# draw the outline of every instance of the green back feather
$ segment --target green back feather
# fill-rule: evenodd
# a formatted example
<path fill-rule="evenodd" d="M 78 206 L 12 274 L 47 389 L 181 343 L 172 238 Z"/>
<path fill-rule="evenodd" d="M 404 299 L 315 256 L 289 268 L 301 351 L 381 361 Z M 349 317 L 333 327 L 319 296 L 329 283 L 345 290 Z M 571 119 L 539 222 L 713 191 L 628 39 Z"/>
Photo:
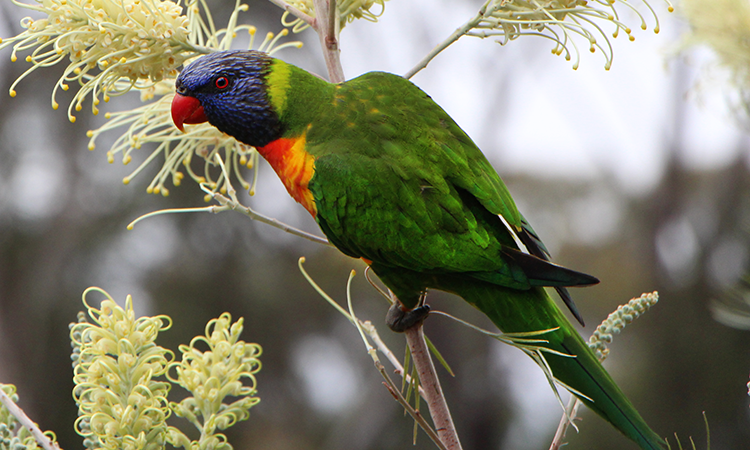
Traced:
<path fill-rule="evenodd" d="M 592 399 L 584 402 L 643 448 L 651 450 L 662 448 L 662 440 L 648 427 L 542 287 L 544 280 L 536 280 L 526 265 L 517 264 L 503 249 L 519 249 L 513 235 L 497 216 L 501 214 L 515 233 L 526 233 L 525 238 L 545 257 L 546 249 L 520 213 L 502 180 L 473 142 L 444 111 L 423 92 L 404 78 L 384 73 L 370 73 L 335 86 L 292 66 L 280 65 L 269 77 L 271 99 L 283 122 L 285 137 L 306 136 L 306 151 L 315 156 L 314 174 L 308 185 L 313 194 L 317 210 L 316 219 L 331 242 L 348 255 L 372 260 L 372 268 L 408 309 L 415 306 L 421 294 L 430 287 L 456 293 L 485 313 L 504 332 L 525 332 L 560 327 L 549 335 L 549 348 L 577 357 L 546 356 L 556 378 Z M 573 271 L 556 273 L 560 285 L 586 284 Z"/>

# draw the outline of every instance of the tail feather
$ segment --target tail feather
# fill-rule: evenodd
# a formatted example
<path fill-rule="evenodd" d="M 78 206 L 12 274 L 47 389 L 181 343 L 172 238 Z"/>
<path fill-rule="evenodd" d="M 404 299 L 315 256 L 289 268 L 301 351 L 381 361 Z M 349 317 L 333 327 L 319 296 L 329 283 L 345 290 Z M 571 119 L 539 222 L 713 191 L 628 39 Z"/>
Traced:
<path fill-rule="evenodd" d="M 550 342 L 544 345 L 550 349 L 576 357 L 566 357 L 546 352 L 542 352 L 556 379 L 589 398 L 579 397 L 585 404 L 645 450 L 664 450 L 664 441 L 650 428 L 599 362 L 587 345 L 558 308 L 543 288 L 533 288 L 527 291 L 520 291 L 473 280 L 458 279 L 446 280 L 445 289 L 456 293 L 485 313 L 505 333 L 535 331 L 558 328 L 555 332 L 545 334 L 543 338 Z"/>
<path fill-rule="evenodd" d="M 532 286 L 554 286 L 561 298 L 579 323 L 585 327 L 584 321 L 565 286 L 585 286 L 598 284 L 599 280 L 593 276 L 552 263 L 540 249 L 536 248 L 532 254 L 527 254 L 506 246 L 504 253 L 507 257 L 520 267 L 528 277 Z"/>

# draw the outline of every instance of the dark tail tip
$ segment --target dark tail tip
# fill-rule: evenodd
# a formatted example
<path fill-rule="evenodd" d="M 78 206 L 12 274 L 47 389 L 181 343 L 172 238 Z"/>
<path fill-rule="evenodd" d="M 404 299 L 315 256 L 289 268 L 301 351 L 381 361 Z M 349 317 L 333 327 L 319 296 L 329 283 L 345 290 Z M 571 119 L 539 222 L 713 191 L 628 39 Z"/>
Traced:
<path fill-rule="evenodd" d="M 577 321 L 582 325 L 580 326 L 586 326 L 583 319 L 567 289 L 564 287 L 555 287 L 556 290 L 563 301 Z"/>

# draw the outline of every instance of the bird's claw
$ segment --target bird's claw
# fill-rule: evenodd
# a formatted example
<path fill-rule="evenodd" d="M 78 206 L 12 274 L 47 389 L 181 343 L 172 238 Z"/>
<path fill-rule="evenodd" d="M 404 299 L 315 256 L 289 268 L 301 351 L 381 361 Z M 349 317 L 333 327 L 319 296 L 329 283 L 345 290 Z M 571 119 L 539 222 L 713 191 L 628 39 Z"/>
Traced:
<path fill-rule="evenodd" d="M 404 310 L 398 301 L 393 303 L 388 312 L 386 318 L 386 323 L 390 329 L 396 332 L 403 332 L 407 329 L 412 327 L 422 322 L 429 315 L 430 307 L 427 303 L 410 310 Z"/>

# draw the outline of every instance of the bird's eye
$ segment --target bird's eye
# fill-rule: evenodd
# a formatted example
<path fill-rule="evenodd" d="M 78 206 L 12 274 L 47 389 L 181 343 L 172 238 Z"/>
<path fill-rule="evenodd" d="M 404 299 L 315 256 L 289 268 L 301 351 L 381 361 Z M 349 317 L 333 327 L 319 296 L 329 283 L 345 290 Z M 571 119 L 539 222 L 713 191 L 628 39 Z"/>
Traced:
<path fill-rule="evenodd" d="M 229 86 L 229 81 L 227 77 L 223 76 L 220 76 L 222 77 L 218 77 L 215 81 L 215 84 L 216 88 L 220 89 L 224 89 Z"/>

